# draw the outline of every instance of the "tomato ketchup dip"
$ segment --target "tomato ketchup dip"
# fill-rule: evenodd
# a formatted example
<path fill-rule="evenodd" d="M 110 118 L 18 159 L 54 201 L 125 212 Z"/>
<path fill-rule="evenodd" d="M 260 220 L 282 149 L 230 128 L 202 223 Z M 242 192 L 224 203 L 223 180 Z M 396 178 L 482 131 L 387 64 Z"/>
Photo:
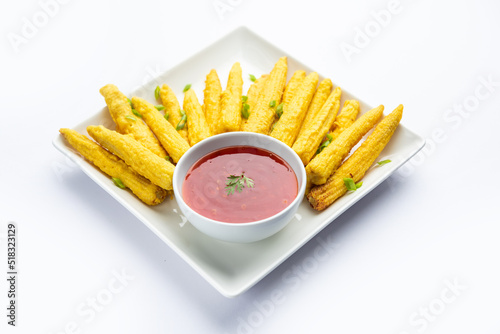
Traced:
<path fill-rule="evenodd" d="M 267 150 L 250 146 L 232 146 L 217 150 L 207 154 L 191 166 L 187 173 L 182 186 L 182 196 L 187 205 L 201 215 L 217 221 L 229 223 L 245 223 L 257 221 L 273 216 L 291 204 L 298 194 L 298 183 L 297 178 L 293 170 L 287 162 L 279 156 Z M 245 176 L 253 181 L 253 186 L 244 185 L 240 192 L 236 190 L 229 194 L 227 182 L 230 176 Z"/>

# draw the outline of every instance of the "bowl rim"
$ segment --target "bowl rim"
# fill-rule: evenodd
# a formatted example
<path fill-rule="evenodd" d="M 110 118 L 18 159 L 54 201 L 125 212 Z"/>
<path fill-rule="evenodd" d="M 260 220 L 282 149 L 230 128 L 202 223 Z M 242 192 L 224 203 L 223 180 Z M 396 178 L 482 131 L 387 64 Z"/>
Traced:
<path fill-rule="evenodd" d="M 190 212 L 199 218 L 202 218 L 213 224 L 224 226 L 252 226 L 264 224 L 270 220 L 274 220 L 277 216 L 284 215 L 294 207 L 299 202 L 303 200 L 307 181 L 306 171 L 300 158 L 294 150 L 284 143 L 268 135 L 253 132 L 235 131 L 214 135 L 199 142 L 192 146 L 178 161 L 172 178 L 173 189 L 175 198 L 188 208 Z M 244 135 L 254 136 L 273 142 L 281 146 L 292 154 L 293 158 L 297 160 L 302 178 L 302 182 L 298 186 L 298 191 L 296 196 L 292 202 L 285 208 L 272 216 L 259 220 L 250 222 L 240 223 L 221 222 L 207 217 L 200 214 L 191 208 L 184 200 L 182 194 L 182 189 L 179 189 L 178 176 L 176 177 L 177 166 L 187 159 L 188 154 L 194 154 L 196 149 L 203 146 L 208 145 L 213 141 L 221 137 L 242 136 Z M 197 159 L 197 161 L 206 155 L 212 152 L 223 148 L 235 146 L 249 146 L 258 147 L 250 144 L 241 145 L 235 144 L 225 146 L 217 147 Z M 267 150 L 277 155 L 289 164 L 293 170 L 298 182 L 299 183 L 297 174 L 289 161 L 279 154 L 267 148 L 257 147 L 259 148 Z"/>

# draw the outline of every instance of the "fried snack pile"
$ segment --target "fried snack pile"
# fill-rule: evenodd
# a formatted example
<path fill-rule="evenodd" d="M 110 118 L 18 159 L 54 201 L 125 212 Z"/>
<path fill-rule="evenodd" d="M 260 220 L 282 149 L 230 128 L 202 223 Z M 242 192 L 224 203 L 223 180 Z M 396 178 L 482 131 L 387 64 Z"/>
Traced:
<path fill-rule="evenodd" d="M 399 105 L 392 113 L 382 119 L 384 106 L 379 106 L 366 112 L 359 118 L 360 104 L 355 100 L 346 100 L 340 113 L 342 91 L 340 87 L 333 87 L 332 81 L 326 77 L 318 84 L 320 77 L 314 72 L 308 74 L 302 70 L 295 70 L 287 84 L 288 63 L 286 57 L 281 57 L 269 74 L 264 74 L 258 79 L 251 75 L 252 83 L 245 96 L 243 92 L 243 70 L 238 62 L 233 65 L 229 73 L 226 87 L 223 91 L 217 71 L 213 68 L 206 77 L 202 106 L 190 84 L 185 87 L 182 110 L 175 92 L 166 84 L 156 87 L 155 99 L 162 105 L 155 105 L 140 97 L 127 98 L 116 86 L 109 84 L 100 89 L 112 118 L 116 124 L 116 132 L 101 125 L 87 127 L 87 132 L 95 141 L 70 129 L 63 128 L 59 131 L 73 148 L 111 178 L 118 187 L 128 189 L 142 201 L 150 206 L 160 204 L 172 189 L 172 181 L 175 165 L 190 147 L 213 135 L 233 131 L 255 132 L 269 135 L 283 142 L 294 150 L 303 162 L 308 177 L 306 195 L 312 207 L 317 210 L 323 210 L 344 194 L 362 185 L 360 181 L 388 143 L 402 118 L 403 106 Z M 350 157 L 345 159 L 362 138 L 375 127 L 373 132 Z"/>

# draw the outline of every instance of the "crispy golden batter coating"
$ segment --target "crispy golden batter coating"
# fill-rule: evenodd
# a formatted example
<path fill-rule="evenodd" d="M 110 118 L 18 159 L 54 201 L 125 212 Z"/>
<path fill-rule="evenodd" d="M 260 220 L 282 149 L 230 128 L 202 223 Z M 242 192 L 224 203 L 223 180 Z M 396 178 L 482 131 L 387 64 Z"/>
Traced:
<path fill-rule="evenodd" d="M 294 72 L 294 73 L 284 89 L 282 101 L 284 110 L 287 110 L 295 94 L 301 85 L 306 76 L 306 72 L 303 70 L 298 70 Z"/>
<path fill-rule="evenodd" d="M 189 144 L 192 146 L 204 139 L 205 139 L 211 136 L 210 130 L 203 111 L 201 105 L 200 105 L 195 93 L 191 88 L 185 94 L 184 98 L 183 107 L 185 112 L 187 116 L 187 122 L 189 130 L 188 132 Z"/>
<path fill-rule="evenodd" d="M 168 85 L 164 84 L 160 90 L 160 96 L 162 103 L 165 108 L 165 115 L 169 114 L 168 115 L 168 120 L 171 125 L 176 129 L 180 121 L 182 116 L 180 110 L 180 105 L 177 98 L 172 90 Z M 188 142 L 188 128 L 186 123 L 183 128 L 177 130 L 182 137 Z"/>
<path fill-rule="evenodd" d="M 323 79 L 319 85 L 309 106 L 308 110 L 305 117 L 300 129 L 298 136 L 299 137 L 301 136 L 302 132 L 309 128 L 311 124 L 315 119 L 320 111 L 323 105 L 331 94 L 331 90 L 333 85 L 330 79 Z"/>
<path fill-rule="evenodd" d="M 296 139 L 310 103 L 314 94 L 319 78 L 318 74 L 316 72 L 312 72 L 304 79 L 301 85 L 297 90 L 287 110 L 283 109 L 283 114 L 276 124 L 270 135 L 270 136 L 279 140 L 291 147 Z"/>
<path fill-rule="evenodd" d="M 222 125 L 221 106 L 221 101 L 222 89 L 221 84 L 219 78 L 215 69 L 212 69 L 206 78 L 205 84 L 204 95 L 204 109 L 205 117 L 210 129 L 210 131 L 213 135 L 218 134 L 224 132 Z"/>
<path fill-rule="evenodd" d="M 292 147 L 292 148 L 300 157 L 304 165 L 307 165 L 317 150 L 322 140 L 328 132 L 334 121 L 340 106 L 341 91 L 340 87 L 336 87 L 334 91 L 330 95 L 321 109 L 311 121 L 307 128 L 298 136 Z"/>
<path fill-rule="evenodd" d="M 288 67 L 286 57 L 281 57 L 275 65 L 265 82 L 265 86 L 261 91 L 256 108 L 251 112 L 247 122 L 243 126 L 240 130 L 244 131 L 268 134 L 275 117 L 275 111 L 274 107 L 270 107 L 270 103 L 274 100 L 276 106 L 280 104 L 282 99 L 283 91 L 285 87 Z"/>
<path fill-rule="evenodd" d="M 166 190 L 172 190 L 172 178 L 174 170 L 174 165 L 168 161 L 163 157 L 161 158 L 154 154 L 139 143 L 131 135 L 123 135 L 117 132 L 107 129 L 101 126 L 88 126 L 87 131 L 91 137 L 95 140 L 102 146 L 122 159 L 139 174 L 145 177 L 155 184 Z"/>
<path fill-rule="evenodd" d="M 248 90 L 247 95 L 247 99 L 246 103 L 248 104 L 249 108 L 249 114 L 253 112 L 255 109 L 257 105 L 258 99 L 261 92 L 265 85 L 266 79 L 267 79 L 269 75 L 268 74 L 264 74 L 253 83 Z M 248 120 L 247 118 L 242 118 L 242 122 L 240 128 L 241 129 L 243 128 Z"/>
<path fill-rule="evenodd" d="M 306 167 L 306 171 L 312 183 L 317 184 L 324 184 L 330 176 L 340 165 L 345 158 L 346 158 L 350 151 L 373 126 L 378 122 L 382 115 L 384 107 L 381 105 L 364 114 L 347 129 L 339 135 L 339 137 L 331 143 L 310 161 Z"/>
<path fill-rule="evenodd" d="M 142 115 L 144 120 L 156 136 L 168 153 L 168 154 L 176 164 L 181 157 L 190 147 L 188 143 L 162 115 L 152 104 L 138 97 L 133 97 L 132 102 L 137 111 Z"/>
<path fill-rule="evenodd" d="M 394 111 L 383 119 L 377 126 L 374 131 L 352 155 L 340 167 L 328 180 L 325 184 L 318 186 L 312 188 L 307 197 L 312 207 L 317 210 L 323 210 L 348 191 L 344 183 L 344 178 L 352 178 L 355 183 L 360 181 L 378 156 L 390 140 L 402 117 L 403 106 L 399 105 Z"/>
<path fill-rule="evenodd" d="M 226 90 L 222 93 L 221 100 L 221 113 L 222 127 L 225 133 L 226 132 L 238 131 L 240 129 L 242 100 L 241 101 L 243 83 L 242 74 L 242 70 L 240 65 L 237 61 L 232 67 L 229 74 Z"/>
<path fill-rule="evenodd" d="M 342 109 L 340 113 L 336 119 L 332 127 L 332 131 L 330 133 L 332 139 L 331 141 L 335 140 L 343 131 L 353 124 L 356 119 L 359 112 L 360 106 L 358 101 L 354 100 L 346 100 Z"/>
<path fill-rule="evenodd" d="M 131 168 L 122 160 L 116 156 L 110 153 L 85 136 L 73 130 L 61 127 L 60 132 L 74 149 L 105 173 L 113 178 L 117 178 L 141 200 L 148 205 L 156 205 L 163 202 L 167 194 L 165 190 L 153 184 L 148 180 L 136 172 Z"/>
<path fill-rule="evenodd" d="M 162 158 L 166 156 L 166 152 L 146 124 L 137 116 L 133 114 L 132 109 L 126 96 L 118 90 L 118 89 L 115 85 L 109 84 L 100 89 L 100 93 L 104 97 L 110 113 L 117 126 L 117 131 L 122 134 L 131 134 L 140 143 L 152 152 Z"/>

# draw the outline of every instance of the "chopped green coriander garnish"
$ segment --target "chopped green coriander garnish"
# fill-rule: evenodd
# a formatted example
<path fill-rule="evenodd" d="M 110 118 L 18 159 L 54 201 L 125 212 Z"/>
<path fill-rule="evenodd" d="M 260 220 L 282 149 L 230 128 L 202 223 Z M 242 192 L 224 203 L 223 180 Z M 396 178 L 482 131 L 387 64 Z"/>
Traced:
<path fill-rule="evenodd" d="M 333 137 L 329 134 L 326 135 L 327 140 L 321 144 L 321 145 L 318 149 L 316 153 L 317 154 L 318 154 L 326 147 L 330 144 L 333 138 L 331 138 Z"/>
<path fill-rule="evenodd" d="M 142 115 L 135 109 L 132 109 L 132 113 L 138 117 L 141 117 L 142 119 Z"/>
<path fill-rule="evenodd" d="M 246 187 L 251 188 L 255 187 L 254 186 L 254 181 L 243 174 L 239 176 L 233 175 L 228 176 L 226 181 L 226 185 L 225 189 L 227 190 L 227 195 L 229 195 L 233 194 L 236 190 L 237 192 L 241 192 L 244 187 L 246 182 Z"/>
<path fill-rule="evenodd" d="M 277 101 L 274 100 L 270 101 L 269 106 L 270 108 L 274 108 L 276 106 L 276 102 Z"/>
<path fill-rule="evenodd" d="M 256 77 L 252 74 L 249 74 L 249 77 L 252 82 L 255 82 L 256 81 Z"/>
<path fill-rule="evenodd" d="M 126 115 L 125 118 L 135 121 L 137 119 L 135 117 L 128 115 Z"/>
<path fill-rule="evenodd" d="M 283 112 L 283 103 L 282 103 L 278 105 L 276 109 L 276 114 L 278 118 L 280 118 Z"/>
<path fill-rule="evenodd" d="M 241 110 L 241 114 L 243 118 L 248 119 L 249 115 L 250 115 L 249 111 L 250 107 L 250 105 L 246 103 L 244 103 Z"/>
<path fill-rule="evenodd" d="M 169 156 L 165 156 L 165 159 L 170 162 L 171 162 L 171 160 Z"/>
<path fill-rule="evenodd" d="M 163 110 L 166 108 L 162 105 L 155 105 L 155 108 L 159 111 Z"/>
<path fill-rule="evenodd" d="M 346 187 L 349 191 L 355 191 L 357 189 L 356 185 L 353 180 L 352 178 L 344 178 L 343 180 Z"/>
<path fill-rule="evenodd" d="M 241 98 L 243 103 L 247 102 L 248 98 L 248 96 L 244 96 L 244 94 Z"/>
<path fill-rule="evenodd" d="M 133 106 L 131 100 L 128 98 L 127 97 L 128 103 L 129 103 L 132 108 Z"/>
<path fill-rule="evenodd" d="M 164 116 L 164 117 L 168 122 L 169 117 L 169 113 L 167 111 Z"/>
<path fill-rule="evenodd" d="M 343 180 L 346 187 L 349 191 L 355 191 L 362 186 L 363 182 L 354 183 L 353 179 L 351 178 L 344 178 Z"/>
<path fill-rule="evenodd" d="M 184 113 L 181 118 L 181 119 L 178 123 L 176 127 L 176 130 L 180 130 L 183 129 L 186 123 L 187 119 L 187 115 Z"/>
<path fill-rule="evenodd" d="M 160 86 L 157 86 L 154 92 L 156 100 L 159 100 L 160 98 Z"/>
<path fill-rule="evenodd" d="M 188 84 L 184 87 L 183 92 L 184 92 L 188 91 L 191 87 L 191 84 Z"/>
<path fill-rule="evenodd" d="M 119 178 L 113 177 L 112 179 L 115 185 L 120 188 L 123 189 L 127 188 L 126 187 L 123 183 Z"/>
<path fill-rule="evenodd" d="M 381 161 L 377 162 L 378 165 L 381 166 L 391 162 L 393 162 L 389 159 L 388 159 Z"/>

